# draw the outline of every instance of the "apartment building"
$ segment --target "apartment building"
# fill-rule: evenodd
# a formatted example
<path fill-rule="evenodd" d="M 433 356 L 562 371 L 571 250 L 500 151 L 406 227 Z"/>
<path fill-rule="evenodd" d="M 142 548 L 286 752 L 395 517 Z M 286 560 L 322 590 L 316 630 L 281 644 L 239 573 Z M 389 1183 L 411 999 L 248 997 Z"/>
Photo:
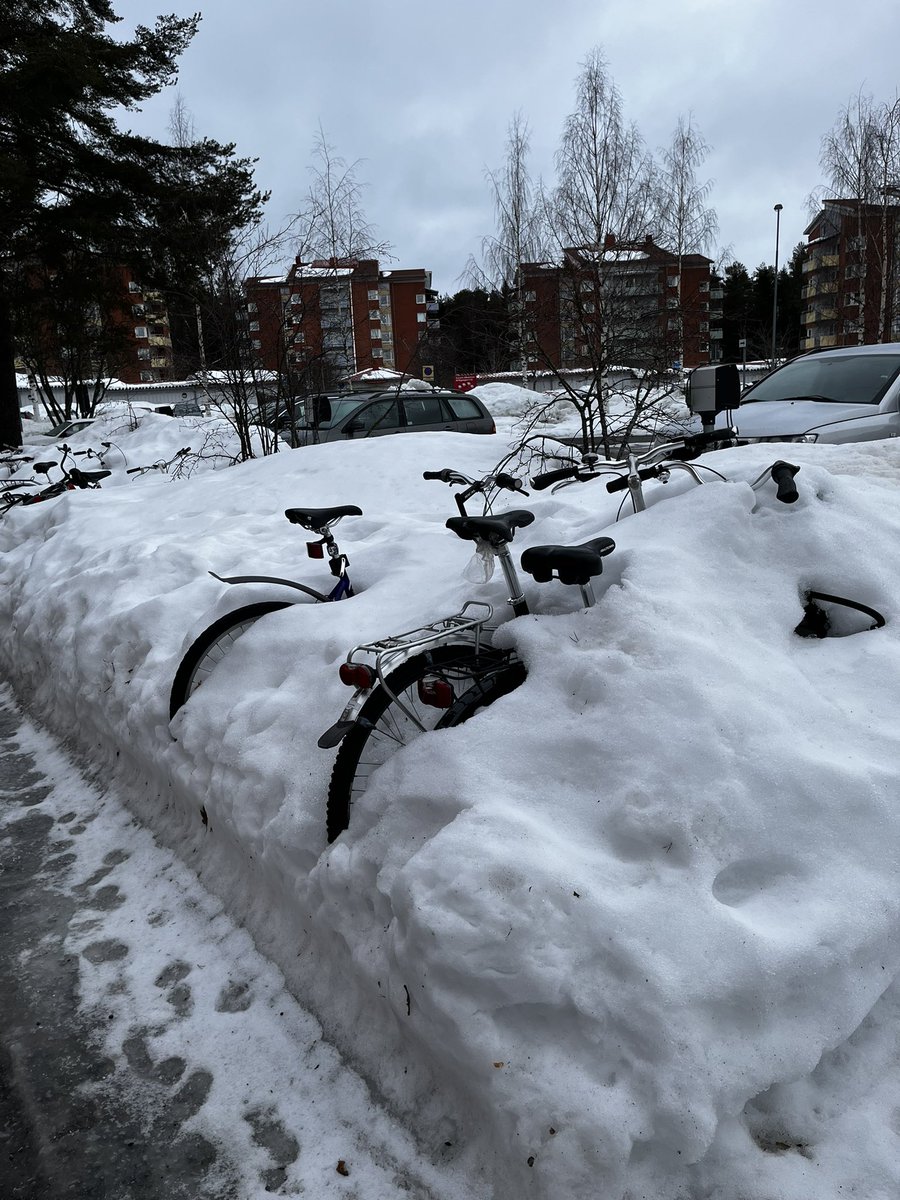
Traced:
<path fill-rule="evenodd" d="M 521 325 L 525 365 L 528 370 L 555 369 L 575 370 L 595 368 L 599 363 L 657 369 L 691 368 L 721 359 L 723 289 L 716 286 L 711 274 L 713 261 L 699 254 L 677 255 L 655 244 L 651 236 L 636 242 L 623 242 L 608 234 L 603 245 L 565 248 L 560 262 L 520 263 L 523 309 Z"/>
<path fill-rule="evenodd" d="M 285 276 L 253 277 L 245 281 L 246 311 L 245 347 L 262 369 L 313 374 L 318 385 L 328 385 L 349 374 L 375 367 L 385 367 L 407 373 L 417 373 L 427 357 L 423 357 L 430 333 L 437 328 L 437 294 L 431 287 L 431 272 L 421 268 L 381 270 L 376 259 L 331 259 L 306 262 L 298 257 Z"/>
<path fill-rule="evenodd" d="M 806 304 L 801 316 L 802 327 L 801 346 L 804 350 L 900 340 L 900 307 L 897 294 L 900 281 L 896 267 L 896 251 L 900 205 L 893 203 L 869 204 L 856 200 L 829 199 L 803 232 L 808 240 L 802 265 L 803 277 L 802 298 Z"/>
<path fill-rule="evenodd" d="M 121 320 L 127 331 L 125 342 L 116 374 L 126 384 L 166 382 L 174 378 L 172 337 L 166 303 L 161 293 L 144 287 L 140 282 L 126 274 L 125 286 L 126 292 L 122 307 Z"/>

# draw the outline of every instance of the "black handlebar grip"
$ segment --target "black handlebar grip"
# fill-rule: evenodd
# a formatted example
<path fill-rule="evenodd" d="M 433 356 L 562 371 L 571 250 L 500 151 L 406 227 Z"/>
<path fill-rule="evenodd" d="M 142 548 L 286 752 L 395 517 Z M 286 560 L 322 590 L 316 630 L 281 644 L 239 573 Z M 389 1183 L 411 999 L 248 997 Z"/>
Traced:
<path fill-rule="evenodd" d="M 607 484 L 607 491 L 611 493 L 626 490 L 629 485 L 629 475 L 624 475 Z M 662 467 L 658 465 L 638 469 L 638 474 L 639 478 L 644 481 L 658 476 Z"/>
<path fill-rule="evenodd" d="M 138 467 L 136 468 L 131 468 L 126 470 L 126 473 L 129 474 L 136 473 L 141 471 L 145 468 Z"/>
<path fill-rule="evenodd" d="M 423 479 L 428 480 L 440 480 L 446 482 L 449 472 L 448 468 L 440 471 L 427 471 L 423 472 Z"/>
<path fill-rule="evenodd" d="M 494 482 L 496 486 L 509 490 L 520 492 L 527 496 L 528 494 L 520 480 L 509 474 L 501 472 L 494 476 Z"/>
<path fill-rule="evenodd" d="M 534 476 L 530 480 L 531 486 L 538 491 L 543 490 L 562 480 L 574 477 L 578 474 L 580 468 L 576 463 L 572 465 Z"/>
<path fill-rule="evenodd" d="M 798 498 L 799 493 L 794 483 L 794 477 L 799 470 L 799 466 L 780 460 L 770 468 L 770 473 L 777 488 L 777 499 L 782 502 L 788 504 L 794 503 Z"/>

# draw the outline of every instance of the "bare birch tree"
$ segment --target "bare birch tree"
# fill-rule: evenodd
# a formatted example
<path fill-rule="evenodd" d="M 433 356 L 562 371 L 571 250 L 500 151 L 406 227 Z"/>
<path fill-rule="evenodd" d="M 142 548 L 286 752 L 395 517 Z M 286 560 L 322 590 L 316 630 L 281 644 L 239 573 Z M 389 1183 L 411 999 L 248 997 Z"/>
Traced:
<path fill-rule="evenodd" d="M 654 225 L 657 170 L 635 123 L 625 120 L 622 99 L 600 50 L 590 52 L 576 81 L 575 107 L 566 120 L 556 158 L 557 184 L 550 199 L 548 226 L 560 272 L 559 313 L 563 357 L 576 357 L 589 371 L 586 387 L 579 388 L 564 371 L 557 372 L 561 390 L 580 416 L 584 447 L 600 446 L 607 455 L 642 428 L 651 425 L 672 386 L 659 386 L 661 376 L 672 356 L 660 339 L 658 301 L 645 288 L 638 244 L 644 244 Z M 635 379 L 625 387 L 612 383 L 611 368 L 632 367 Z M 533 347 L 551 367 L 552 356 L 541 347 L 540 332 L 532 335 Z M 534 330 L 540 330 L 541 314 L 534 312 Z"/>
<path fill-rule="evenodd" d="M 657 177 L 657 209 L 655 223 L 660 244 L 678 256 L 677 314 L 679 351 L 678 360 L 684 361 L 683 331 L 685 302 L 695 303 L 697 298 L 684 296 L 682 288 L 682 258 L 689 254 L 707 254 L 718 234 L 718 222 L 715 210 L 706 204 L 713 187 L 712 181 L 698 182 L 697 173 L 711 150 L 694 125 L 692 115 L 686 118 L 680 115 L 670 145 L 662 154 L 662 165 Z"/>

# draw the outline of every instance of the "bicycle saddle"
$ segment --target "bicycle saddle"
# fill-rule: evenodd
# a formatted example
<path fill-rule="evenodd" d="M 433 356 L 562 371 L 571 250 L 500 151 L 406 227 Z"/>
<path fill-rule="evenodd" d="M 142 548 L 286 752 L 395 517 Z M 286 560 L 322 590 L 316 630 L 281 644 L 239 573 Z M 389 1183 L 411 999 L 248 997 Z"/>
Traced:
<path fill-rule="evenodd" d="M 515 534 L 515 530 L 531 524 L 534 520 L 534 514 L 527 510 L 512 510 L 503 514 L 492 516 L 461 516 L 450 518 L 446 521 L 446 527 L 463 540 L 485 541 L 494 547 L 511 542 Z"/>
<path fill-rule="evenodd" d="M 285 510 L 285 516 L 289 522 L 298 524 L 310 531 L 319 531 L 328 525 L 344 516 L 362 515 L 362 511 L 359 507 L 352 505 L 339 506 L 322 508 L 292 508 Z"/>
<path fill-rule="evenodd" d="M 564 584 L 585 585 L 593 577 L 602 574 L 602 559 L 615 548 L 614 540 L 602 536 L 577 546 L 569 547 L 553 545 L 531 547 L 522 552 L 521 567 L 539 583 L 548 582 L 555 577 Z"/>

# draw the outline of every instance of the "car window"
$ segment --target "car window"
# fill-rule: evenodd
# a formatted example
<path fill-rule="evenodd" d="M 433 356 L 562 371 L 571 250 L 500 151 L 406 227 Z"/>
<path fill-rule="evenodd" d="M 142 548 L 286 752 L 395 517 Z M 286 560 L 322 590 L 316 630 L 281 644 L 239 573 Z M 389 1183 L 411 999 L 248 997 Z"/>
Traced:
<path fill-rule="evenodd" d="M 900 370 L 900 353 L 894 354 L 865 354 L 828 357 L 815 355 L 795 360 L 763 379 L 743 396 L 742 404 L 759 401 L 775 401 L 801 398 L 825 400 L 846 403 L 875 404 L 879 402 L 890 384 Z"/>
<path fill-rule="evenodd" d="M 368 432 L 397 428 L 400 424 L 399 406 L 396 399 L 384 399 L 369 404 L 353 415 L 349 423 L 358 430 Z"/>
<path fill-rule="evenodd" d="M 439 397 L 435 396 L 414 397 L 404 397 L 404 406 L 407 424 L 412 426 L 417 425 L 428 425 L 445 423 L 452 418 L 445 411 Z"/>
<path fill-rule="evenodd" d="M 447 404 L 453 411 L 455 418 L 463 420 L 481 419 L 483 415 L 481 410 L 478 405 L 472 398 L 461 395 L 447 398 Z"/>

